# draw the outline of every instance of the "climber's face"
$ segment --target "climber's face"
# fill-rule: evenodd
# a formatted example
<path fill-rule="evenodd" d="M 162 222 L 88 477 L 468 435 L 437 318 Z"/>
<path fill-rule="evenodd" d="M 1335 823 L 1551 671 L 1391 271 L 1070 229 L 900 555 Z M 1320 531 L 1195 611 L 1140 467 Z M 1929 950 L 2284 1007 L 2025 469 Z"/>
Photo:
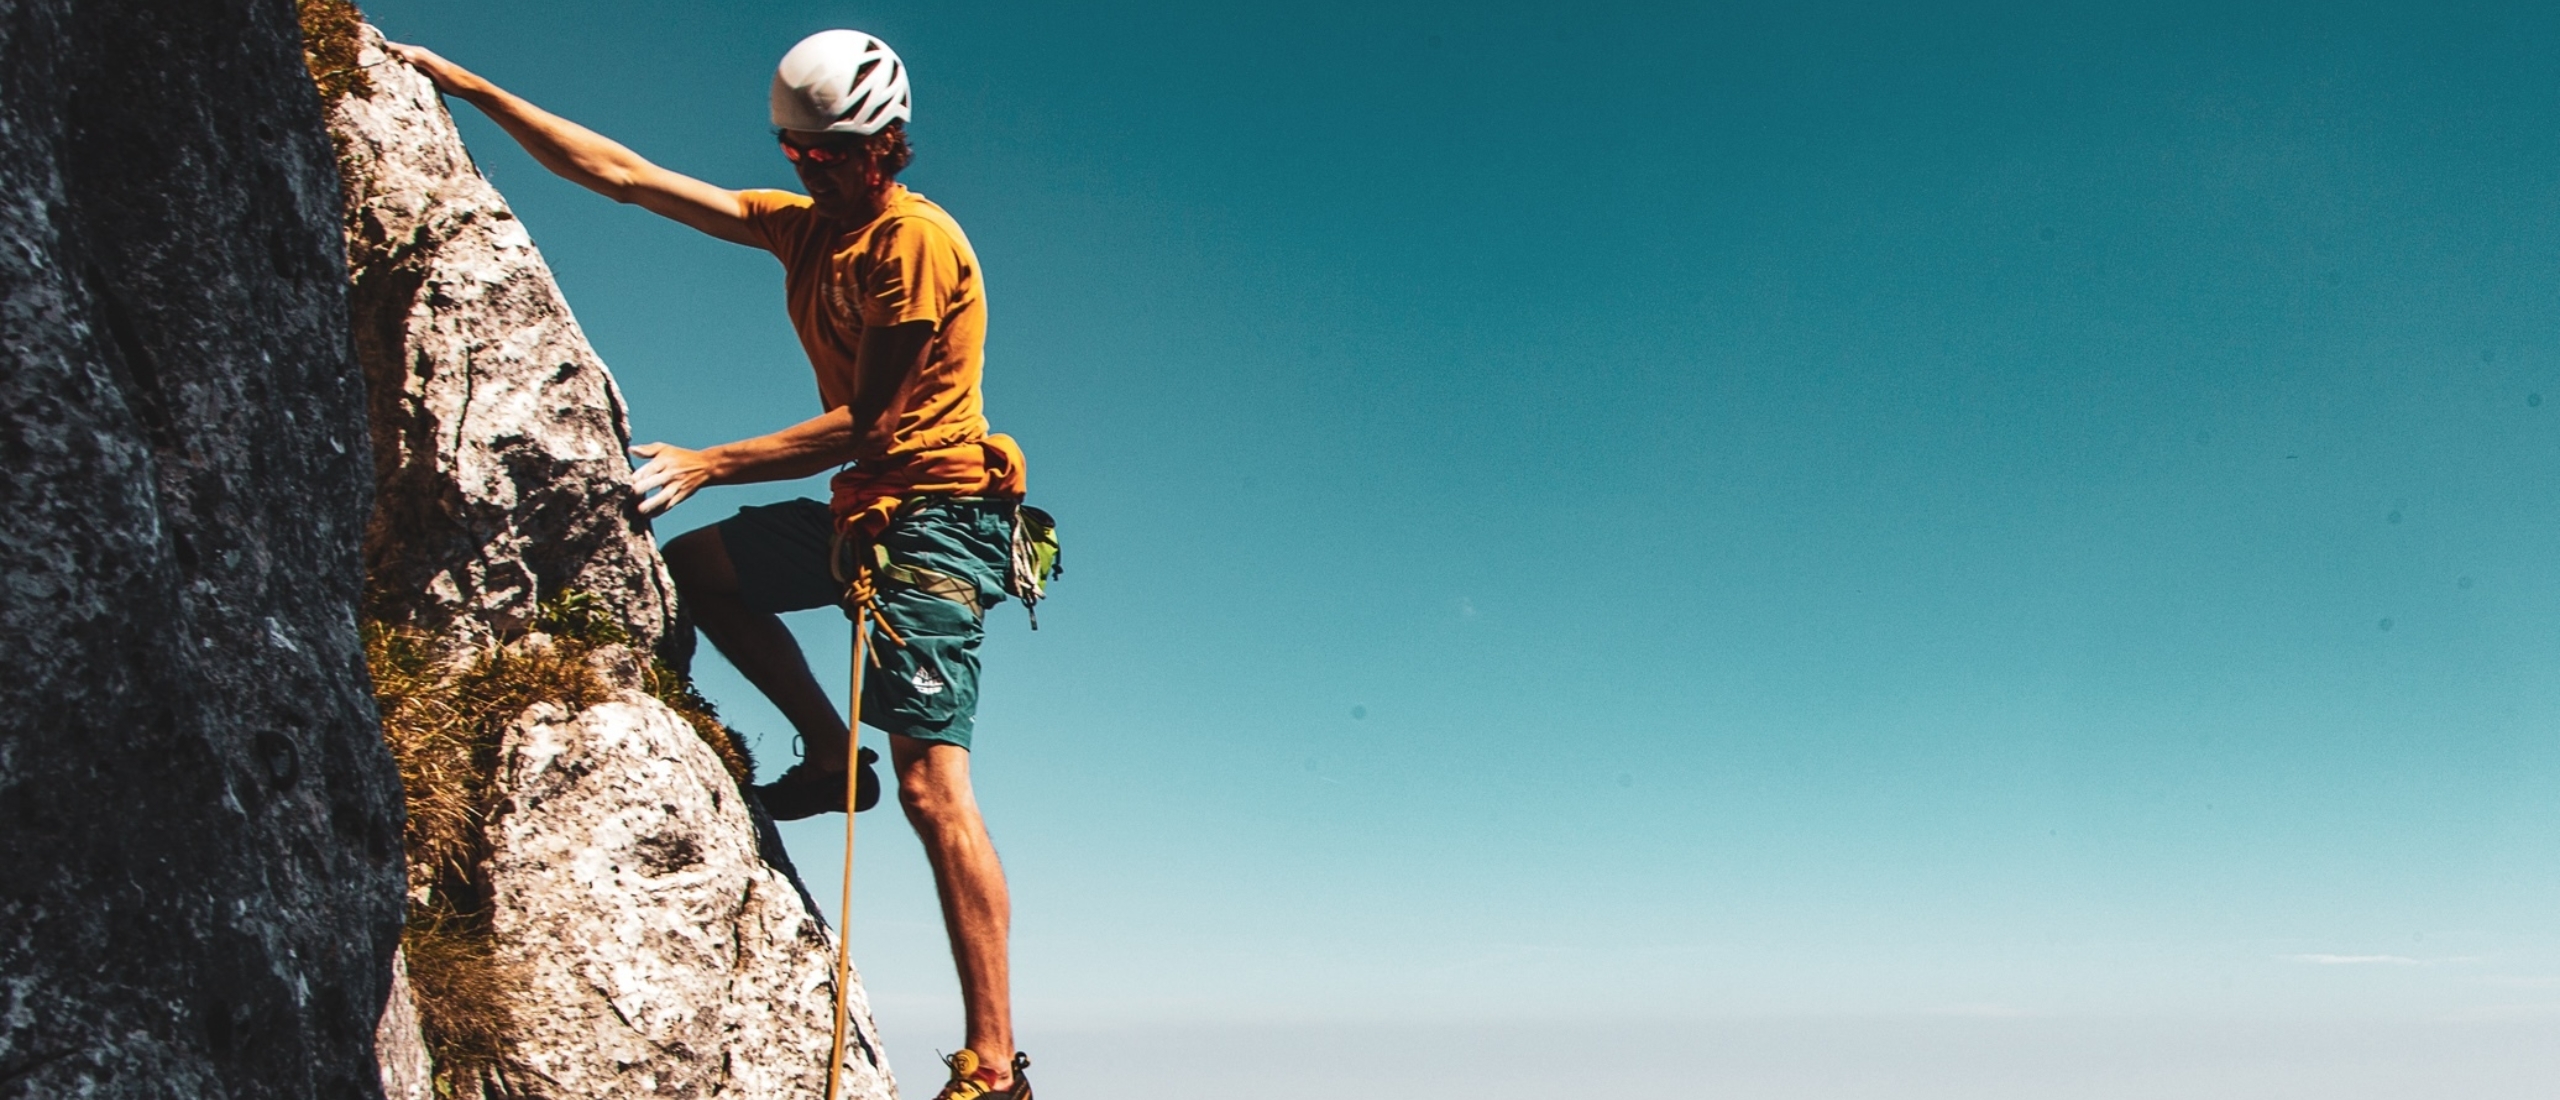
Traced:
<path fill-rule="evenodd" d="M 821 214 L 837 217 L 857 216 L 876 203 L 876 196 L 886 182 L 877 169 L 876 159 L 862 139 L 784 131 L 779 137 L 783 154 L 791 161 L 800 180 Z"/>

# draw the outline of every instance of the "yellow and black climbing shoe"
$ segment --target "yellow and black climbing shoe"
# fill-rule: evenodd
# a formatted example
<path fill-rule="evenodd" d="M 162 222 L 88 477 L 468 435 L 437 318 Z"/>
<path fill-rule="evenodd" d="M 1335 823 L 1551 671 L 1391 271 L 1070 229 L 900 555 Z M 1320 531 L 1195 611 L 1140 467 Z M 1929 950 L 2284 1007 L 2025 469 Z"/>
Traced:
<path fill-rule="evenodd" d="M 1010 1088 L 999 1090 L 991 1087 L 1000 1076 L 994 1068 L 982 1065 L 975 1051 L 964 1048 L 944 1058 L 952 1076 L 934 1100 L 1032 1100 L 1033 1095 L 1026 1071 L 1031 1061 L 1026 1054 L 1016 1052 L 1012 1060 L 1013 1082 Z"/>
<path fill-rule="evenodd" d="M 825 813 L 842 813 L 845 805 L 845 777 L 843 772 L 822 772 L 803 759 L 771 783 L 751 788 L 769 815 L 777 821 L 797 820 Z M 880 799 L 880 784 L 873 767 L 878 755 L 870 748 L 863 748 L 858 757 L 860 772 L 855 803 L 856 812 L 871 809 Z"/>

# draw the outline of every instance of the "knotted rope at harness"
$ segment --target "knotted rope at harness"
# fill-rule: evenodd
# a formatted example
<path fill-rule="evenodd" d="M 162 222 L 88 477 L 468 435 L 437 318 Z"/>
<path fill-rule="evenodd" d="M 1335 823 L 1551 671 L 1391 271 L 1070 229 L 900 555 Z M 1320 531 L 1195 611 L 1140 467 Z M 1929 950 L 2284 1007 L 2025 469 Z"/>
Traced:
<path fill-rule="evenodd" d="M 850 674 L 851 686 L 846 754 L 845 824 L 846 829 L 834 987 L 833 1032 L 825 1095 L 828 1100 L 838 1100 L 849 1022 L 850 955 L 849 950 L 849 924 L 857 814 L 861 713 L 866 665 L 879 663 L 877 653 L 870 648 L 870 631 L 875 624 L 892 643 L 904 648 L 905 641 L 879 613 L 870 562 L 847 559 L 845 534 L 839 529 L 828 553 L 832 575 L 844 587 L 840 602 L 854 624 L 855 642 Z"/>

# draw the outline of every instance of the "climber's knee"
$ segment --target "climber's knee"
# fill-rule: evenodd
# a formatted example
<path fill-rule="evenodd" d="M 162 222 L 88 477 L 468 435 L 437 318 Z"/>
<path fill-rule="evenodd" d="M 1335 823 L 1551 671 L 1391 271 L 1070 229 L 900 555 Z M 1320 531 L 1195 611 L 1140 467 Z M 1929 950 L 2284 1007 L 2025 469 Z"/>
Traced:
<path fill-rule="evenodd" d="M 931 824 L 946 812 L 947 800 L 934 792 L 926 791 L 902 779 L 898 790 L 900 807 L 911 822 L 921 827 Z"/>
<path fill-rule="evenodd" d="M 706 596 L 735 596 L 739 590 L 738 575 L 716 524 L 689 532 L 667 543 L 662 552 L 679 593 L 691 600 Z"/>
<path fill-rule="evenodd" d="M 957 746 L 892 734 L 892 755 L 897 771 L 900 808 L 920 832 L 941 829 L 962 823 L 976 807 L 968 776 L 968 751 Z"/>
<path fill-rule="evenodd" d="M 902 811 L 919 828 L 940 827 L 953 823 L 957 818 L 961 807 L 967 805 L 967 799 L 941 785 L 917 781 L 911 776 L 901 776 L 899 787 L 899 800 Z"/>

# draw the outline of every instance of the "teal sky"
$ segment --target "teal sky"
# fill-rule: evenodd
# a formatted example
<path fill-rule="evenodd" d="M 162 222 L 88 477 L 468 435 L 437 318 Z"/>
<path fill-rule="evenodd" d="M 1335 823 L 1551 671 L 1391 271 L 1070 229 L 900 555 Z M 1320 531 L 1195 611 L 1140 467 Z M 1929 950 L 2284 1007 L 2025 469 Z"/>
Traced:
<path fill-rule="evenodd" d="M 732 187 L 791 185 L 763 117 L 769 66 L 800 35 L 837 25 L 880 33 L 913 69 L 917 188 L 962 221 L 990 274 L 990 415 L 1029 450 L 1034 500 L 1063 519 L 1067 570 L 1033 635 L 1015 608 L 993 614 L 977 775 L 1016 890 L 1019 1014 L 1045 1090 L 1174 1097 L 1187 1050 L 1215 1051 L 1241 1096 L 1569 1096 L 1680 1079 L 1713 1096 L 2550 1096 L 2560 1067 L 2526 1037 L 2560 1023 L 2560 186 L 2560 15 L 2542 6 L 1303 4 L 1264 7 L 373 0 L 375 20 L 674 168 Z M 818 411 L 771 261 L 555 181 L 466 110 L 475 155 L 516 206 L 628 395 L 638 436 L 700 446 L 779 427 Z M 852 934 L 896 1062 L 919 1085 L 958 1038 L 956 998 L 921 857 L 901 821 L 865 814 Z M 702 679 L 776 771 L 792 758 L 785 724 L 714 656 Z M 832 899 L 841 840 L 831 819 L 785 831 L 815 890 Z M 664 523 L 672 534 L 820 483 L 707 492 Z M 839 616 L 795 620 L 829 683 L 847 660 Z"/>

